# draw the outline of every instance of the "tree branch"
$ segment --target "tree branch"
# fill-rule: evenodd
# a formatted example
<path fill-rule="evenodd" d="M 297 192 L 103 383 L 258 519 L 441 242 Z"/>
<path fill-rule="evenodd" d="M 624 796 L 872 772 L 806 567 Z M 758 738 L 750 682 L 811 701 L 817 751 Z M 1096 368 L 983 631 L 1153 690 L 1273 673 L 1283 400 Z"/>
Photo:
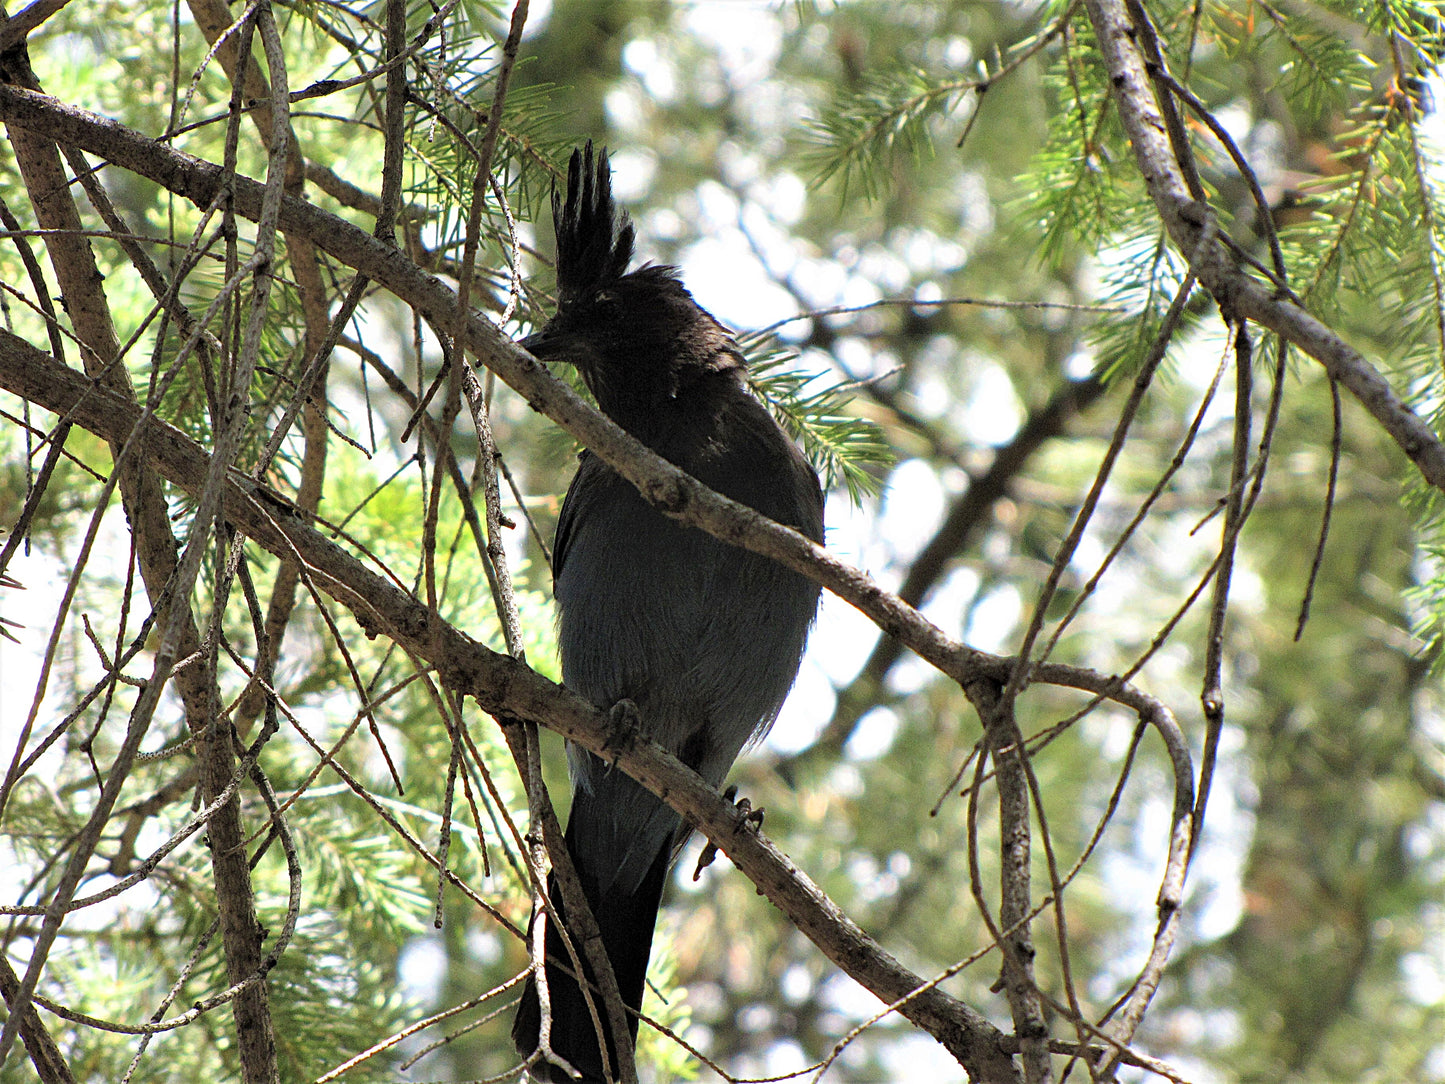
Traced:
<path fill-rule="evenodd" d="M 1 1063 L 19 1026 L 27 1020 L 26 1010 L 67 909 L 148 728 L 163 685 L 173 676 L 191 733 L 212 731 L 221 724 L 213 710 L 213 671 L 202 665 L 171 671 L 175 659 L 195 654 L 201 641 L 187 599 L 199 567 L 200 545 L 210 522 L 199 512 L 185 558 L 179 558 L 163 489 L 124 434 L 111 445 L 117 479 L 134 537 L 141 573 L 163 634 L 151 683 L 129 720 L 125 739 L 113 760 L 103 791 L 51 897 L 40 936 L 36 938 L 27 970 L 9 1005 L 10 1014 L 0 1038 Z M 99 270 L 71 194 L 54 134 L 12 126 L 7 131 L 41 227 L 55 231 L 46 243 L 66 307 L 82 347 L 80 351 L 85 368 L 137 411 L 134 391 L 125 368 L 117 363 L 121 351 Z M 227 960 L 236 981 L 255 972 L 260 956 L 260 928 L 255 919 L 239 817 L 239 800 L 234 800 L 213 819 L 210 829 L 218 902 L 225 921 Z M 233 1006 L 242 1036 L 254 1032 L 261 1041 L 238 1044 L 267 1063 L 260 1075 L 250 1074 L 248 1080 L 274 1079 L 274 1043 L 263 984 L 248 986 Z M 0 79 L 39 88 L 22 44 L 0 57 Z M 206 754 L 218 749 L 226 761 L 211 774 L 218 778 L 229 774 L 229 721 L 223 744 L 204 743 Z"/>
<path fill-rule="evenodd" d="M 244 476 L 231 472 L 223 504 L 233 525 L 272 553 L 301 557 L 315 583 L 347 606 L 368 634 L 385 634 L 434 667 L 444 685 L 473 697 L 486 712 L 538 722 L 593 752 L 615 759 L 619 767 L 667 800 L 714 842 L 837 966 L 887 1003 L 903 999 L 901 1014 L 937 1038 L 980 1082 L 1015 1082 L 1014 1068 L 1000 1033 L 984 1016 L 915 975 L 877 944 L 760 833 L 740 810 L 657 744 L 640 741 L 622 752 L 606 746 L 610 730 L 606 714 L 507 656 L 490 651 L 438 617 L 402 587 L 376 573 L 313 528 L 292 504 Z M 12 334 L 0 330 L 0 386 L 107 439 L 124 440 L 137 425 L 148 462 L 161 475 L 189 493 L 201 493 L 210 465 L 208 452 L 174 428 L 141 412 L 138 406 L 95 384 Z M 1000 679 L 1007 675 L 1006 659 L 990 666 Z"/>
<path fill-rule="evenodd" d="M 639 488 L 645 498 L 664 513 L 704 529 L 727 542 L 765 554 L 825 585 L 944 673 L 960 683 L 984 676 L 987 656 L 949 638 L 914 609 L 803 536 L 713 492 L 632 438 L 483 318 L 470 312 L 465 322 L 466 347 L 535 408 L 561 426 Z M 235 212 L 254 220 L 260 217 L 263 187 L 252 179 L 226 175 L 221 167 L 152 140 L 111 120 L 19 88 L 0 85 L 0 119 L 9 124 L 49 132 L 206 207 L 226 186 Z M 308 203 L 285 196 L 276 223 L 285 232 L 303 235 L 333 256 L 382 285 L 438 327 L 456 327 L 456 295 L 445 283 L 363 230 Z"/>
<path fill-rule="evenodd" d="M 436 326 L 462 328 L 466 347 L 532 404 L 626 476 L 659 509 L 728 541 L 768 555 L 824 584 L 960 684 L 980 680 L 1007 681 L 1013 662 L 970 649 L 950 639 L 911 607 L 796 533 L 714 493 L 634 441 L 482 318 L 470 312 L 459 322 L 456 295 L 446 284 L 356 226 L 300 200 L 282 198 L 275 223 L 281 230 L 308 238 L 339 260 L 384 286 Z M 299 553 L 315 582 L 349 607 L 368 634 L 384 633 L 437 668 L 446 685 L 474 696 L 486 711 L 539 722 L 586 748 L 601 752 L 608 732 L 602 715 L 513 660 L 487 651 L 434 615 L 401 586 L 382 578 L 311 529 L 307 516 L 249 480 L 231 482 L 235 495 L 226 506 L 237 527 L 277 554 Z M 979 1014 L 936 989 L 925 985 L 865 935 L 780 854 L 744 824 L 736 809 L 659 748 L 640 748 L 617 759 L 620 767 L 685 814 L 836 964 L 887 1002 L 902 1000 L 904 1015 L 937 1038 L 982 1080 L 1013 1080 L 1015 1071 L 997 1030 Z M 0 118 L 10 124 L 46 129 L 205 207 L 226 187 L 236 213 L 255 219 L 261 212 L 262 186 L 107 120 L 37 94 L 0 85 Z M 99 390 L 18 339 L 0 336 L 0 384 L 60 413 L 76 407 L 73 421 L 125 433 L 139 412 L 93 409 Z M 1032 680 L 1083 689 L 1130 707 L 1171 742 L 1168 709 L 1124 683 L 1087 670 L 1046 663 L 1034 670 Z M 160 472 L 184 488 L 195 488 L 204 472 L 205 452 L 160 422 L 147 423 L 146 445 Z M 1192 786 L 1186 749 L 1170 752 L 1182 766 L 1175 779 L 1187 814 Z"/>
<path fill-rule="evenodd" d="M 1249 319 L 1281 335 L 1322 364 L 1331 377 L 1347 388 L 1409 457 L 1429 484 L 1445 491 L 1445 445 L 1427 424 L 1403 401 L 1376 368 L 1324 324 L 1307 312 L 1297 301 L 1247 275 L 1220 239 L 1200 245 L 1213 211 L 1191 197 L 1168 138 L 1155 97 L 1147 63 L 1139 45 L 1139 32 L 1123 0 L 1084 0 L 1110 80 L 1113 97 L 1147 189 L 1176 248 L 1189 257 L 1193 271 L 1228 316 Z"/>

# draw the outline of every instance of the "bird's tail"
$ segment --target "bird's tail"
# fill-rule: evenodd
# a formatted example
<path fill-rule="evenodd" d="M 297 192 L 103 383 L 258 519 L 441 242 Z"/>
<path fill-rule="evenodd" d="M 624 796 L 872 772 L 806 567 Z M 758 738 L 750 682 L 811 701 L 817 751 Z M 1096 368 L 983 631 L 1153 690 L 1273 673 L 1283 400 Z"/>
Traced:
<path fill-rule="evenodd" d="M 635 890 L 600 889 L 598 874 L 577 858 L 573 845 L 573 824 L 569 821 L 567 842 L 586 896 L 600 930 L 602 943 L 613 969 L 622 1000 L 629 1010 L 628 1030 L 635 1045 L 640 1010 L 652 940 L 670 857 L 670 848 L 662 849 Z M 605 1081 L 601 1052 L 604 1042 L 614 1077 L 618 1063 L 605 1006 L 583 954 L 580 937 L 573 932 L 571 941 L 583 959 L 584 972 L 605 1039 L 600 1038 L 581 985 L 560 967 L 571 968 L 571 958 L 554 923 L 549 923 L 546 940 L 546 971 L 551 1011 L 550 1048 L 582 1073 L 582 1084 L 601 1084 Z M 520 1054 L 529 1055 L 537 1048 L 540 1025 L 540 1005 L 534 979 L 527 980 L 512 1027 L 513 1040 Z M 533 1071 L 534 1080 L 578 1083 L 556 1066 L 538 1065 Z M 565 922 L 566 916 L 554 877 L 549 877 L 548 895 Z"/>

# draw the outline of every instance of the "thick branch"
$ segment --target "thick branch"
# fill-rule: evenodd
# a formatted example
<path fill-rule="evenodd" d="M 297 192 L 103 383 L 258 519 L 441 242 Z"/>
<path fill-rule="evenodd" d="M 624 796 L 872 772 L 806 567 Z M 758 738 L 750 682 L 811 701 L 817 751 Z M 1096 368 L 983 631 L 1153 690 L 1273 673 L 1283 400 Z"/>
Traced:
<path fill-rule="evenodd" d="M 40 225 L 54 231 L 46 243 L 67 310 L 82 347 L 80 351 L 85 368 L 135 409 L 135 394 L 125 367 L 116 364 L 120 349 L 99 269 L 76 208 L 53 134 L 16 125 L 7 131 Z M 211 673 L 205 666 L 193 666 L 165 676 L 170 660 L 195 654 L 201 639 L 186 600 L 188 588 L 162 485 L 135 455 L 124 455 L 125 434 L 110 443 L 122 496 L 135 542 L 139 566 L 150 600 L 159 610 L 169 596 L 171 612 L 157 615 L 179 654 L 166 661 L 164 648 L 158 656 L 158 679 L 173 675 L 191 731 L 215 734 Z M 228 966 L 234 982 L 255 972 L 261 957 L 260 927 L 255 919 L 237 797 L 232 800 L 209 827 Z M 107 809 L 104 801 L 92 813 L 82 845 L 77 846 L 56 889 L 41 937 L 36 942 L 27 972 L 10 1006 L 12 1015 L 0 1037 L 0 1060 L 18 1021 L 26 1022 L 26 1003 L 38 982 L 51 939 L 56 935 L 66 906 L 98 839 Z M 259 1066 L 247 1080 L 275 1080 L 274 1042 L 265 987 L 257 983 L 237 996 L 234 1006 L 245 1064 Z M 150 721 L 138 708 L 110 772 L 104 792 L 112 805 L 131 767 L 131 760 Z M 23 49 L 16 48 L 0 60 L 0 78 L 38 87 Z M 224 747 L 209 741 L 203 745 L 204 779 L 229 775 L 229 728 Z M 219 750 L 224 762 L 212 766 L 210 754 Z M 198 532 L 207 529 L 198 516 Z"/>
<path fill-rule="evenodd" d="M 74 1077 L 59 1048 L 41 1020 L 33 1004 L 26 1004 L 21 1012 L 19 1033 L 42 1084 L 74 1084 Z M 7 1006 L 15 1006 L 19 1000 L 21 981 L 4 955 L 0 953 L 0 994 Z"/>
<path fill-rule="evenodd" d="M 1086 7 L 1108 72 L 1115 102 L 1145 184 L 1176 247 L 1191 258 L 1194 273 L 1229 316 L 1247 318 L 1275 332 L 1320 362 L 1331 376 L 1351 392 L 1417 466 L 1426 482 L 1445 491 L 1445 447 L 1432 429 L 1399 398 L 1387 380 L 1364 357 L 1292 299 L 1246 274 L 1219 239 L 1200 244 L 1211 210 L 1190 197 L 1154 97 L 1149 71 L 1124 0 L 1086 0 Z"/>
<path fill-rule="evenodd" d="M 983 722 L 999 796 L 1001 902 L 998 929 L 989 926 L 1001 949 L 1002 984 L 1010 1004 L 1027 1084 L 1049 1084 L 1052 1080 L 1052 1066 L 1047 1044 L 1048 1028 L 1034 974 L 1035 951 L 1029 919 L 1032 910 L 1030 797 L 1023 759 L 1027 754 L 1023 737 L 1012 714 L 1013 702 L 1003 698 L 998 682 L 976 682 L 966 690 Z M 977 823 L 971 815 L 971 829 Z"/>
<path fill-rule="evenodd" d="M 885 1002 L 899 1000 L 927 984 L 879 946 L 752 826 L 744 814 L 658 745 L 641 741 L 623 751 L 605 745 L 611 731 L 605 714 L 510 657 L 490 651 L 439 618 L 400 585 L 377 574 L 313 528 L 290 503 L 234 472 L 223 500 L 227 515 L 236 528 L 276 555 L 299 555 L 316 583 L 348 607 L 367 633 L 388 635 L 415 656 L 435 666 L 442 682 L 475 698 L 486 712 L 538 722 L 592 751 L 616 760 L 620 768 L 660 795 L 698 826 L 829 959 Z M 210 463 L 206 451 L 179 431 L 151 417 L 142 423 L 140 409 L 9 333 L 0 331 L 0 386 L 107 439 L 123 440 L 136 424 L 144 424 L 141 444 L 153 469 L 185 491 L 199 494 Z M 979 1080 L 1014 1082 L 1016 1074 L 999 1032 L 979 1013 L 933 986 L 926 988 L 898 1011 L 934 1036 Z M 1007 660 L 993 660 L 989 668 L 1001 678 L 1007 675 Z"/>
<path fill-rule="evenodd" d="M 649 450 L 587 404 L 572 389 L 478 315 L 469 314 L 465 324 L 468 349 L 540 412 L 555 421 L 630 481 L 661 511 L 703 528 L 728 542 L 765 554 L 817 580 L 869 616 L 881 628 L 960 683 L 982 676 L 987 657 L 949 638 L 913 608 L 794 531 L 714 493 Z M 111 120 L 14 87 L 0 86 L 0 119 L 9 124 L 46 131 L 155 182 L 203 207 L 210 203 L 228 182 L 235 212 L 253 220 L 260 216 L 263 188 L 257 182 L 238 176 L 227 178 L 220 167 L 147 138 Z M 456 326 L 456 295 L 447 285 L 365 231 L 306 202 L 285 197 L 277 221 L 282 230 L 307 237 L 342 262 L 380 283 L 438 327 Z"/>

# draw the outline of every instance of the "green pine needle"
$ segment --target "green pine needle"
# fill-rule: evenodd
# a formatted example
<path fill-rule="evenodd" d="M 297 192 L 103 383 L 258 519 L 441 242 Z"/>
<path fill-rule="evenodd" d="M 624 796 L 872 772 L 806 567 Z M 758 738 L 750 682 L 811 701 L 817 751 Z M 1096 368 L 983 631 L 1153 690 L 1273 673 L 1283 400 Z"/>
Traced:
<path fill-rule="evenodd" d="M 739 343 L 749 358 L 749 386 L 769 407 L 786 430 L 802 444 L 806 455 L 822 477 L 826 490 L 841 484 L 855 504 L 880 491 L 882 476 L 894 457 L 879 425 L 848 411 L 855 385 L 848 381 L 833 383 L 815 392 L 805 390 L 815 379 L 791 366 L 797 355 L 782 349 L 772 336 L 742 336 Z"/>

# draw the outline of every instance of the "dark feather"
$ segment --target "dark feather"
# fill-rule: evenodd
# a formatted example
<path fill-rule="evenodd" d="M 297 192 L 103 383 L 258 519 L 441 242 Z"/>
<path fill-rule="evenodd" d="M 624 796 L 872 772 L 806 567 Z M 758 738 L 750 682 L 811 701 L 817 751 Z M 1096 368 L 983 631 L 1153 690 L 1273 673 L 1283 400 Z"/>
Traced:
<path fill-rule="evenodd" d="M 567 687 L 605 711 L 625 699 L 635 704 L 642 733 L 671 751 L 716 787 L 746 744 L 766 734 L 793 683 L 819 598 L 817 585 L 775 562 L 669 518 L 648 505 L 633 486 L 591 453 L 584 452 L 559 516 L 553 566 L 563 678 Z M 746 388 L 746 363 L 731 335 L 694 301 L 671 268 L 645 266 L 629 273 L 633 228 L 613 204 L 607 158 L 589 145 L 571 158 L 566 199 L 553 199 L 559 300 L 555 317 L 522 344 L 540 358 L 575 364 L 604 413 L 655 451 L 713 489 L 821 542 L 824 499 L 815 473 L 769 412 Z M 565 839 L 630 1015 L 640 1009 L 653 928 L 669 865 L 689 831 L 667 803 L 583 749 L 568 747 L 574 793 Z M 601 1044 L 580 985 L 557 966 L 567 955 L 550 930 L 546 948 L 553 1050 L 582 1070 L 586 1081 L 601 1081 Z M 537 1048 L 540 1011 L 535 983 L 527 983 L 512 1034 L 524 1055 Z M 544 1067 L 533 1072 L 540 1079 L 563 1079 Z"/>
<path fill-rule="evenodd" d="M 618 213 L 612 197 L 609 159 L 605 150 L 598 153 L 594 161 L 593 145 L 590 139 L 582 150 L 574 150 L 569 165 L 567 192 L 565 204 L 554 189 L 552 205 L 557 244 L 557 284 L 561 304 L 585 295 L 624 275 L 633 255 L 634 229 L 626 212 Z"/>

